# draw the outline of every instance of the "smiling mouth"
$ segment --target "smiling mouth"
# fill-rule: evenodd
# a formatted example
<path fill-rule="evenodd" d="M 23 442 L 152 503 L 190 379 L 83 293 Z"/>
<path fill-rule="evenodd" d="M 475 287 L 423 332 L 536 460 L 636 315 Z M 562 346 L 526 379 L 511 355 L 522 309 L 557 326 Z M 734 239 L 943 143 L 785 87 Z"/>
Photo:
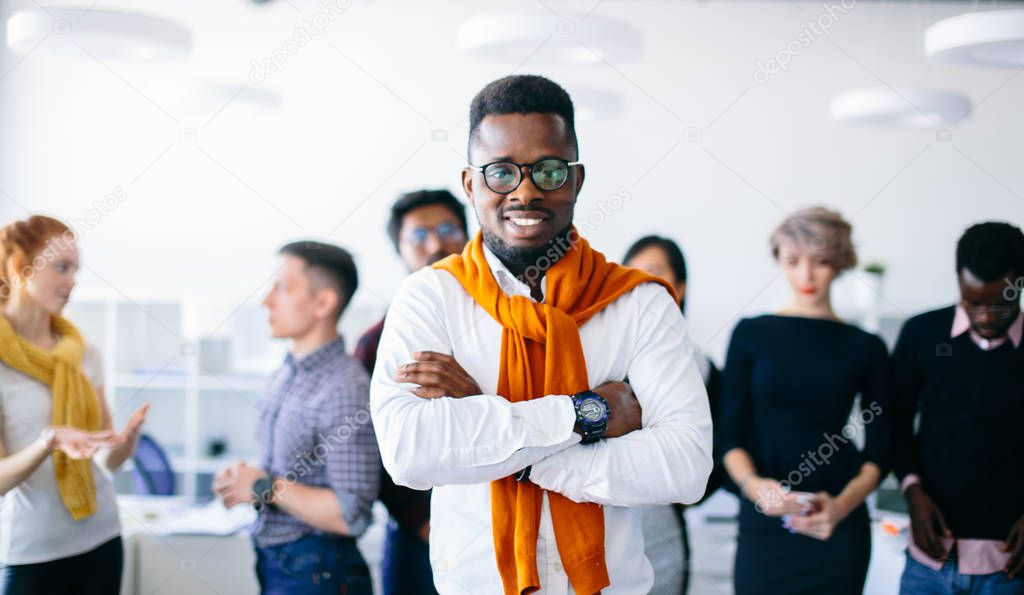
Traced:
<path fill-rule="evenodd" d="M 541 218 L 528 218 L 514 217 L 510 217 L 507 219 L 514 224 L 521 227 L 531 227 L 536 226 L 542 223 L 545 220 Z"/>

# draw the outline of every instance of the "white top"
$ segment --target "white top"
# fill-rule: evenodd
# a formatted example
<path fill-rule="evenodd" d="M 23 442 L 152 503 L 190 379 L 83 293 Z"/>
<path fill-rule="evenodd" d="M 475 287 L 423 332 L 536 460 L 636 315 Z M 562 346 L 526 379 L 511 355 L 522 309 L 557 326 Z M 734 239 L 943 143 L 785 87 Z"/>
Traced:
<path fill-rule="evenodd" d="M 93 473 L 97 494 L 97 511 L 85 519 L 75 522 L 61 500 L 51 456 L 46 458 L 28 478 L 4 495 L 0 507 L 0 563 L 7 565 L 37 563 L 73 556 L 91 550 L 121 533 L 115 491 L 109 474 L 93 460 Z M 12 454 L 29 446 L 38 439 L 42 430 L 51 424 L 52 395 L 49 387 L 0 362 L 0 416 L 2 420 L 3 443 L 7 453 Z M 96 388 L 103 387 L 103 372 L 100 354 L 94 346 L 87 344 L 83 361 L 83 369 Z"/>
<path fill-rule="evenodd" d="M 622 296 L 579 328 L 591 385 L 628 377 L 642 407 L 642 430 L 591 445 L 578 445 L 573 404 L 568 395 L 550 395 L 515 404 L 496 395 L 502 328 L 461 287 L 449 272 L 426 268 L 406 278 L 387 314 L 371 388 L 371 410 L 384 466 L 398 484 L 420 489 L 432 488 L 430 551 L 435 585 L 440 593 L 502 594 L 502 587 L 494 556 L 489 483 L 532 464 L 531 480 L 540 487 L 566 495 L 573 500 L 604 504 L 606 561 L 612 585 L 601 592 L 611 595 L 647 593 L 653 583 L 653 569 L 644 554 L 640 515 L 628 507 L 644 504 L 697 501 L 703 494 L 711 467 L 712 427 L 707 396 L 679 307 L 661 285 L 643 284 Z M 464 398 L 420 399 L 408 391 L 415 385 L 394 382 L 397 366 L 412 361 L 411 352 L 427 350 L 452 354 L 486 394 Z M 573 593 L 559 559 L 548 502 L 544 497 L 537 549 L 537 561 L 542 594 Z M 485 255 L 504 293 L 531 297 L 528 289 L 485 248 Z"/>

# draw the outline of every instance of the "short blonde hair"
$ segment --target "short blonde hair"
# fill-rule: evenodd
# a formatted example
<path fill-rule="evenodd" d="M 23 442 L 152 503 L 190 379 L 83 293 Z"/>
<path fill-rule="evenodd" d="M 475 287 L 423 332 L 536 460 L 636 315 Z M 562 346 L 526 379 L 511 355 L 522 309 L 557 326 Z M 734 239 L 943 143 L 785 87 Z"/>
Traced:
<path fill-rule="evenodd" d="M 778 260 L 782 240 L 787 237 L 800 247 L 820 257 L 834 267 L 838 273 L 852 269 L 857 265 L 857 256 L 852 241 L 852 226 L 837 212 L 820 206 L 801 209 L 791 215 L 773 231 L 769 240 L 773 257 Z"/>

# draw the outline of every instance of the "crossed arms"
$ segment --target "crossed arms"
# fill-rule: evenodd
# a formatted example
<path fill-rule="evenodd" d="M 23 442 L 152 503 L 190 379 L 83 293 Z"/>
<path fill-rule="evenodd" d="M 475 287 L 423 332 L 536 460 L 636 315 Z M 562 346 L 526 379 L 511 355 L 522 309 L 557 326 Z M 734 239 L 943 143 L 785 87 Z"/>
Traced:
<path fill-rule="evenodd" d="M 516 403 L 479 390 L 467 373 L 462 379 L 451 365 L 445 375 L 435 367 L 429 371 L 440 393 L 476 389 L 462 398 L 438 395 L 430 386 L 399 378 L 399 368 L 414 361 L 415 352 L 432 351 L 448 354 L 452 351 L 445 318 L 440 276 L 447 273 L 427 270 L 408 277 L 392 304 L 381 340 L 371 390 L 371 411 L 384 465 L 396 483 L 421 490 L 441 485 L 484 483 L 510 475 L 532 465 L 530 480 L 542 488 L 561 493 L 574 501 L 623 506 L 674 502 L 691 503 L 703 496 L 711 465 L 711 421 L 706 393 L 695 363 L 679 309 L 666 291 L 654 285 L 642 285 L 624 297 L 635 316 L 637 342 L 626 372 L 643 416 L 640 429 L 590 445 L 579 444 L 580 436 L 573 431 L 576 415 L 569 395 L 548 395 Z"/>

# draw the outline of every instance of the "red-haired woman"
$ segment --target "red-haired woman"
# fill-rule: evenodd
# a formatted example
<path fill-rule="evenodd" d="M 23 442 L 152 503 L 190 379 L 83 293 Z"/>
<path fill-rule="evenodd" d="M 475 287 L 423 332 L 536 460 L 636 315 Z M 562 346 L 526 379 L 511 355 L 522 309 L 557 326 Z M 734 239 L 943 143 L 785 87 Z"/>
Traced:
<path fill-rule="evenodd" d="M 57 219 L 36 215 L 0 228 L 0 493 L 5 497 L 0 512 L 0 561 L 4 566 L 0 589 L 4 595 L 27 593 L 117 593 L 120 588 L 123 556 L 115 492 L 109 474 L 132 455 L 149 404 L 136 411 L 121 432 L 115 434 L 110 411 L 104 399 L 102 369 L 98 350 L 86 343 L 77 329 L 61 315 L 73 289 L 79 261 L 75 232 Z"/>

